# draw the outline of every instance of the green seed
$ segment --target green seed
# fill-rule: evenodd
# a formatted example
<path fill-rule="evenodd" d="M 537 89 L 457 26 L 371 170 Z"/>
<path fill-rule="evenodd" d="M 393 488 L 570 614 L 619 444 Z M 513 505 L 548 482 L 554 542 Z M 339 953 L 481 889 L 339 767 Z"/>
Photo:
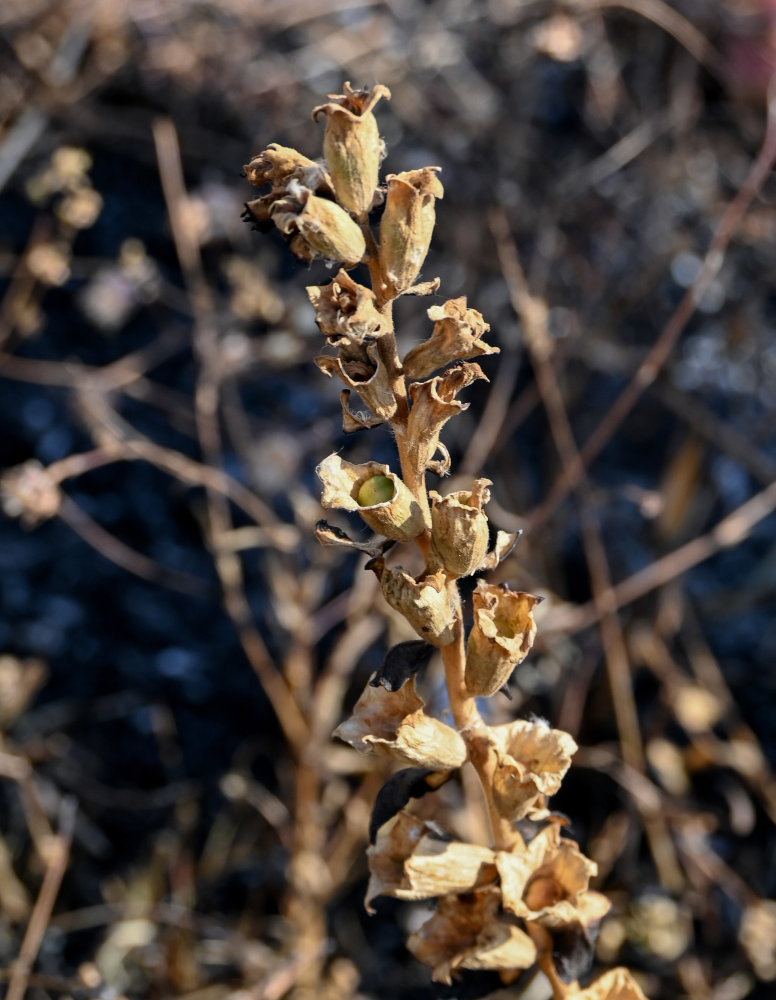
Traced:
<path fill-rule="evenodd" d="M 383 475 L 375 475 L 363 483 L 359 489 L 357 499 L 360 506 L 365 507 L 391 500 L 394 495 L 394 485 L 390 478 Z"/>

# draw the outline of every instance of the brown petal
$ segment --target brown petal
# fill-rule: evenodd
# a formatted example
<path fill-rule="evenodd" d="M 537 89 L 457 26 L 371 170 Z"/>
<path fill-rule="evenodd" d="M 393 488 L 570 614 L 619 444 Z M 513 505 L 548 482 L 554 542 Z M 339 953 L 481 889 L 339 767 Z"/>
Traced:
<path fill-rule="evenodd" d="M 451 972 L 458 968 L 511 970 L 528 968 L 536 959 L 536 948 L 530 938 L 509 919 L 500 914 L 500 893 L 496 890 L 482 890 L 462 895 L 442 897 L 433 916 L 416 932 L 410 936 L 407 946 L 417 959 L 432 967 L 432 979 L 446 983 L 451 983 Z"/>
<path fill-rule="evenodd" d="M 408 458 L 418 479 L 422 479 L 439 446 L 439 433 L 448 419 L 466 410 L 469 406 L 455 398 L 459 391 L 479 379 L 487 379 L 476 363 L 462 362 L 453 366 L 441 376 L 437 376 L 425 382 L 411 384 L 409 391 L 412 404 L 407 427 Z"/>
<path fill-rule="evenodd" d="M 377 575 L 387 602 L 406 619 L 422 639 L 438 647 L 449 644 L 454 638 L 455 613 L 448 597 L 444 571 L 440 570 L 433 574 L 427 574 L 416 579 L 399 567 L 387 568 L 379 558 L 369 565 Z"/>
<path fill-rule="evenodd" d="M 371 289 L 355 282 L 342 268 L 331 283 L 324 286 L 307 286 L 308 295 L 315 310 L 317 324 L 333 346 L 337 346 L 341 340 L 358 343 L 379 337 L 389 331 L 390 327 L 374 306 L 375 296 Z"/>
<path fill-rule="evenodd" d="M 293 179 L 312 191 L 331 191 L 329 178 L 321 164 L 309 159 L 295 149 L 272 143 L 268 148 L 255 156 L 244 168 L 247 179 L 258 188 L 270 182 L 279 190 L 286 187 Z"/>
<path fill-rule="evenodd" d="M 450 727 L 424 713 L 422 699 L 418 696 L 413 678 L 394 693 L 382 687 L 367 686 L 355 706 L 351 717 L 336 729 L 334 735 L 362 752 L 373 752 L 390 756 L 409 764 L 423 766 L 435 771 L 451 770 L 461 766 L 466 758 L 466 746 L 460 735 Z"/>
<path fill-rule="evenodd" d="M 494 855 L 490 848 L 446 839 L 435 826 L 402 810 L 380 829 L 375 845 L 367 850 L 370 874 L 365 906 L 370 910 L 370 903 L 377 895 L 388 895 L 410 900 L 425 899 L 457 892 L 464 892 L 495 878 Z"/>
<path fill-rule="evenodd" d="M 499 759 L 495 772 L 493 790 L 494 800 L 501 814 L 512 821 L 520 819 L 528 813 L 540 795 L 550 796 L 556 793 L 578 747 L 572 737 L 563 731 L 551 729 L 546 723 L 516 720 L 511 723 L 490 728 L 490 735 L 496 747 Z"/>
<path fill-rule="evenodd" d="M 473 594 L 473 626 L 468 640 L 465 679 L 467 688 L 473 695 L 486 696 L 494 694 L 507 683 L 515 666 L 523 660 L 531 648 L 536 632 L 536 626 L 532 613 L 540 599 L 534 595 L 510 590 L 506 585 L 492 585 L 480 580 Z"/>
<path fill-rule="evenodd" d="M 342 355 L 336 358 L 321 356 L 315 358 L 316 365 L 328 376 L 335 374 L 346 384 L 351 391 L 356 391 L 377 417 L 382 421 L 389 420 L 396 411 L 397 405 L 390 377 L 374 344 L 367 344 L 360 348 L 366 359 L 362 361 L 344 360 Z"/>
<path fill-rule="evenodd" d="M 467 307 L 465 296 L 447 301 L 443 306 L 432 306 L 427 314 L 434 323 L 432 335 L 427 341 L 412 349 L 403 360 L 404 374 L 410 378 L 425 378 L 434 371 L 458 359 L 470 359 L 477 356 L 498 353 L 500 349 L 486 344 L 481 338 L 490 328 L 478 311 Z"/>

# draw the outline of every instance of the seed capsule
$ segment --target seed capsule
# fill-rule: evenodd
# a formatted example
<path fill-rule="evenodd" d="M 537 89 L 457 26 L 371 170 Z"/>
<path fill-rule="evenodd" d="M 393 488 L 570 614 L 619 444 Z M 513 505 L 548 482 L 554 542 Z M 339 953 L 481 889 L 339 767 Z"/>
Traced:
<path fill-rule="evenodd" d="M 385 207 L 380 226 L 380 255 L 384 273 L 391 296 L 396 297 L 412 286 L 424 262 L 429 246 L 435 223 L 435 199 L 443 197 L 444 190 L 436 174 L 440 167 L 428 167 L 388 176 L 388 188 Z"/>

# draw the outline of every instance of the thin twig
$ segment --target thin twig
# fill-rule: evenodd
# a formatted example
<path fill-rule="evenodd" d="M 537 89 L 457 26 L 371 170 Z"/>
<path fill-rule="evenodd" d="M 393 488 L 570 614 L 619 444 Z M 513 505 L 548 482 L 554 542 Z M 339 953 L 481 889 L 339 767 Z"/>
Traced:
<path fill-rule="evenodd" d="M 70 849 L 75 828 L 77 806 L 75 798 L 67 797 L 62 800 L 59 814 L 58 831 L 50 844 L 45 874 L 24 936 L 19 954 L 13 967 L 5 1000 L 22 1000 L 26 990 L 30 973 L 41 946 L 70 856 Z"/>
<path fill-rule="evenodd" d="M 571 463 L 563 468 L 543 503 L 528 516 L 529 525 L 534 530 L 548 519 L 572 488 L 581 480 L 590 464 L 601 452 L 646 389 L 653 383 L 704 295 L 721 269 L 727 249 L 741 221 L 770 174 L 776 161 L 776 84 L 773 79 L 769 91 L 766 131 L 761 149 L 742 186 L 724 211 L 698 274 L 630 381 Z"/>

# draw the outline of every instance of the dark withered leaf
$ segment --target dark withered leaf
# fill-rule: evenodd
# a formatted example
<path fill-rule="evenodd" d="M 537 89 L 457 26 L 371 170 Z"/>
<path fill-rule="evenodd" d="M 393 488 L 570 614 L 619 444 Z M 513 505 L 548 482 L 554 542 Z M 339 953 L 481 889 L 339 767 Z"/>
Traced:
<path fill-rule="evenodd" d="M 379 828 L 402 809 L 411 798 L 419 798 L 438 788 L 450 778 L 453 772 L 437 772 L 424 768 L 405 768 L 395 773 L 386 781 L 377 794 L 370 819 L 369 830 L 369 841 L 374 845 Z"/>
<path fill-rule="evenodd" d="M 410 640 L 397 644 L 388 650 L 380 667 L 369 682 L 373 687 L 382 686 L 388 691 L 393 692 L 399 690 L 407 681 L 427 665 L 435 647 L 422 640 Z"/>
<path fill-rule="evenodd" d="M 588 972 L 593 963 L 595 939 L 597 935 L 598 926 L 584 927 L 580 923 L 551 931 L 553 942 L 553 957 L 559 977 L 565 983 L 569 983 L 582 977 Z"/>

